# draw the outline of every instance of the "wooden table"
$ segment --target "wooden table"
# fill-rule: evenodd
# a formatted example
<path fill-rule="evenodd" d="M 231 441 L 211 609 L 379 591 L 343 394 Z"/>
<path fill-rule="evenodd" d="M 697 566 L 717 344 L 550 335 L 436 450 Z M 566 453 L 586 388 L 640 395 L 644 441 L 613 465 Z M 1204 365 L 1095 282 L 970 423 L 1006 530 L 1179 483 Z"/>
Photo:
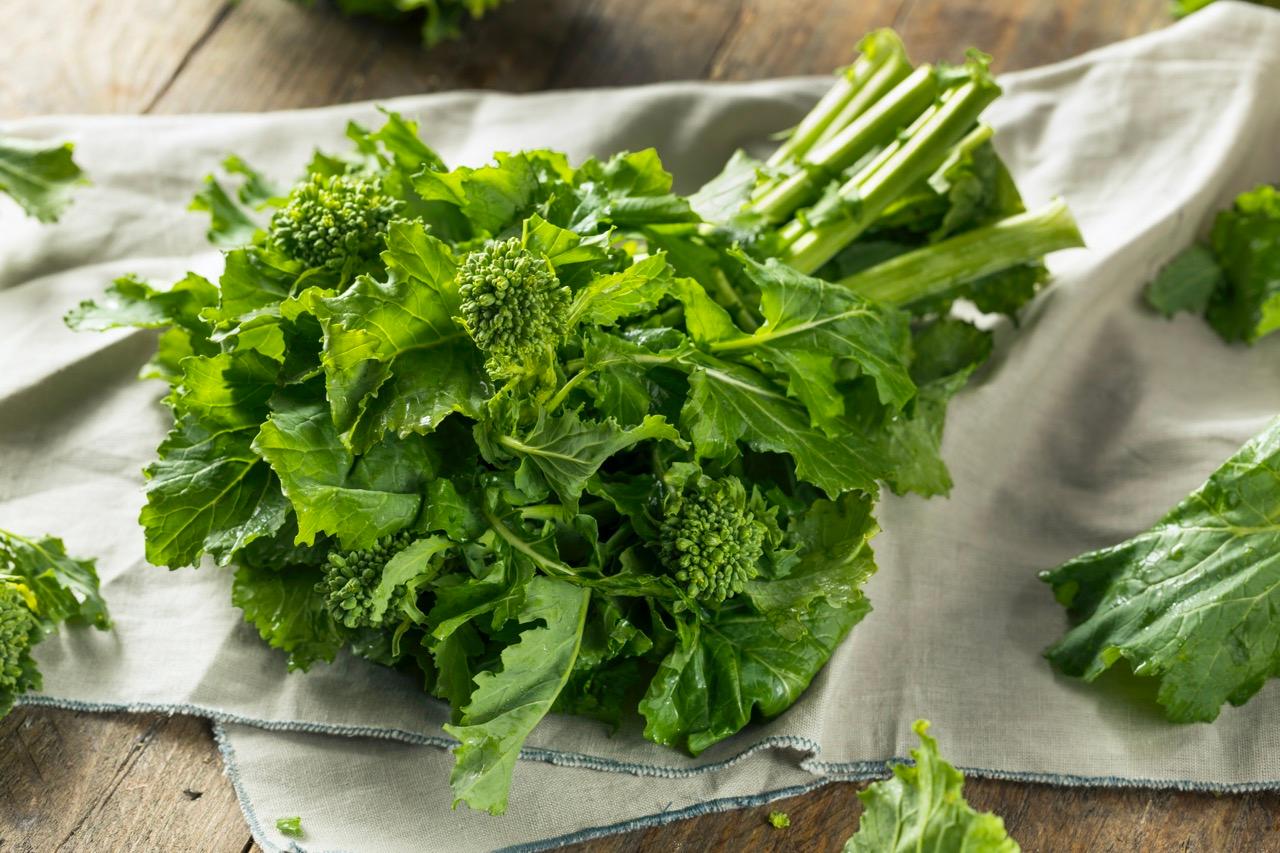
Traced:
<path fill-rule="evenodd" d="M 412 33 L 381 25 L 343 21 L 324 8 L 309 10 L 278 0 L 6 0 L 0 5 L 0 32 L 4 32 L 0 119 L 47 113 L 165 113 L 305 107 L 463 87 L 527 90 L 695 78 L 740 79 L 827 72 L 848 61 L 855 41 L 871 27 L 896 26 L 918 60 L 957 59 L 969 44 L 995 54 L 997 70 L 1047 63 L 1169 23 L 1164 0 L 520 0 L 471 30 L 464 41 L 423 54 Z M 0 851 L 94 850 L 245 851 L 255 850 L 203 719 L 19 709 L 0 723 Z M 975 807 L 996 810 L 1028 851 L 1107 850 L 1255 851 L 1280 849 L 1280 794 L 1217 796 L 1175 792 L 1070 788 L 971 780 L 967 790 Z M 806 795 L 761 808 L 708 816 L 575 847 L 581 851 L 650 851 L 715 849 L 836 851 L 858 823 L 857 784 L 835 784 Z M 765 817 L 773 808 L 789 812 L 793 827 L 782 832 L 768 827 Z"/>

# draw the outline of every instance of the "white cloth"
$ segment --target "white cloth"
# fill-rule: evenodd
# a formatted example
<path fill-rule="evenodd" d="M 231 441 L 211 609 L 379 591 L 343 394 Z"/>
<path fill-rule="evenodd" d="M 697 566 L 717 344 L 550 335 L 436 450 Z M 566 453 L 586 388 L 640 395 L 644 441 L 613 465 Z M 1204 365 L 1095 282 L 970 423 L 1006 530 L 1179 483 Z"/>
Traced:
<path fill-rule="evenodd" d="M 1159 785 L 1220 789 L 1280 786 L 1280 683 L 1210 725 L 1176 726 L 1162 720 L 1146 692 L 1121 677 L 1090 685 L 1056 675 L 1040 655 L 1066 628 L 1066 617 L 1036 572 L 1143 530 L 1280 410 L 1280 336 L 1251 348 L 1224 346 L 1197 317 L 1165 321 L 1141 306 L 1140 287 L 1240 190 L 1280 176 L 1280 12 L 1225 1 L 1171 28 L 1050 67 L 1005 76 L 1005 95 L 990 111 L 1000 149 L 1032 205 L 1064 194 L 1080 221 L 1090 248 L 1053 256 L 1054 284 L 1016 328 L 1001 326 L 995 360 L 952 405 L 943 451 L 957 484 L 949 500 L 885 497 L 877 512 L 885 531 L 875 542 L 881 571 L 867 585 L 875 610 L 851 635 L 793 709 L 692 759 L 644 741 L 635 726 L 613 736 L 592 721 L 553 716 L 537 729 L 516 772 L 509 813 L 501 818 L 449 810 L 443 707 L 401 676 L 346 656 L 307 675 L 286 675 L 283 656 L 266 648 L 229 603 L 230 572 L 212 567 L 171 572 L 145 565 L 139 526 L 141 473 L 167 427 L 158 385 L 132 379 L 155 343 L 149 333 L 73 334 L 61 325 L 61 314 L 126 271 L 171 281 L 190 268 L 215 275 L 221 259 L 204 244 L 202 216 L 184 210 L 199 177 L 233 151 L 282 181 L 296 175 L 314 147 L 340 149 L 345 121 L 377 122 L 371 104 L 263 115 L 50 118 L 13 122 L 5 132 L 72 139 L 92 180 L 59 225 L 40 225 L 0 207 L 0 527 L 61 535 L 75 554 L 96 555 L 116 625 L 113 633 L 66 629 L 37 649 L 47 685 L 33 703 L 189 711 L 217 718 L 225 755 L 256 837 L 268 851 L 291 844 L 273 828 L 276 817 L 302 815 L 305 850 L 472 850 L 539 842 L 589 830 L 608 831 L 874 773 L 912 746 L 911 720 L 929 717 L 951 761 L 978 774 L 1064 783 Z M 386 105 L 420 121 L 425 138 L 452 163 L 478 165 L 493 151 L 548 145 L 580 157 L 655 145 L 685 191 L 712 175 L 737 146 L 767 151 L 769 134 L 794 122 L 828 83 L 807 79 L 740 84 L 683 84 L 518 96 L 460 93 L 398 99 Z"/>

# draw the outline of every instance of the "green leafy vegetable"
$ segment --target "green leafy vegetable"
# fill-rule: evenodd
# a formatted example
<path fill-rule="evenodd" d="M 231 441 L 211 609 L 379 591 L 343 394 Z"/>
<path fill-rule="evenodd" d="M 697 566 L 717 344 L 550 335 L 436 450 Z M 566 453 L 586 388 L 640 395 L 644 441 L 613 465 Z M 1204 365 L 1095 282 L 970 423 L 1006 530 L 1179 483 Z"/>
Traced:
<path fill-rule="evenodd" d="M 1201 313 L 1224 340 L 1250 343 L 1280 328 L 1280 188 L 1264 184 L 1237 197 L 1232 208 L 1218 213 L 1207 246 L 1193 245 L 1170 262 L 1147 288 L 1146 297 L 1150 305 L 1168 317 L 1181 310 Z"/>
<path fill-rule="evenodd" d="M 411 674 L 453 708 L 455 801 L 496 814 L 506 809 L 513 768 L 528 735 L 550 711 L 580 714 L 618 726 L 638 709 L 650 739 L 695 753 L 792 706 L 870 606 L 861 588 L 874 571 L 875 502 L 881 487 L 944 494 L 951 483 L 938 453 L 947 401 L 990 354 L 990 336 L 950 313 L 959 298 L 1012 313 L 1043 283 L 1042 253 L 1080 242 L 1062 203 L 1026 213 L 976 114 L 997 92 L 978 55 L 961 67 L 912 70 L 895 35 L 878 33 L 799 137 L 766 166 L 739 155 L 703 191 L 684 199 L 651 149 L 573 165 L 551 150 L 498 154 L 491 165 L 450 170 L 395 114 L 377 132 L 351 125 L 352 155 L 317 154 L 293 189 L 279 192 L 237 157 L 225 162 L 232 179 L 209 178 L 194 207 L 211 215 L 210 240 L 230 248 L 216 284 L 191 275 L 168 289 L 127 277 L 67 315 L 73 328 L 163 327 L 159 354 L 145 374 L 168 379 L 175 426 L 147 472 L 146 555 L 161 566 L 195 565 L 205 554 L 236 567 L 233 600 L 266 641 L 301 670 L 344 649 Z M 787 235 L 800 229 L 832 260 L 794 266 Z M 880 159 L 849 194 L 840 189 L 864 158 Z M 814 162 L 827 137 L 840 151 Z M 788 180 L 785 200 L 766 202 Z M 865 189 L 877 209 L 856 202 Z"/>
<path fill-rule="evenodd" d="M 335 0 L 337 7 L 346 15 L 377 18 L 388 21 L 399 21 L 420 22 L 422 40 L 425 46 L 430 47 L 459 37 L 467 20 L 477 20 L 487 13 L 501 6 L 504 0 Z M 314 5 L 315 0 L 295 0 L 306 5 Z"/>
<path fill-rule="evenodd" d="M 75 625 L 91 625 L 103 630 L 111 627 L 106 605 L 101 595 L 93 560 L 82 560 L 68 556 L 60 539 L 49 537 L 31 539 L 0 529 L 0 717 L 6 716 L 22 693 L 41 688 L 41 676 L 30 650 L 63 623 Z"/>
<path fill-rule="evenodd" d="M 276 828 L 283 834 L 290 837 L 299 838 L 303 836 L 303 830 L 301 824 L 301 817 L 297 816 L 287 817 L 277 819 L 276 824 Z"/>
<path fill-rule="evenodd" d="M 872 784 L 858 795 L 864 806 L 858 832 L 845 843 L 844 853 L 915 853 L 926 850 L 942 853 L 1018 853 L 1021 848 L 1006 832 L 1002 819 L 994 813 L 979 813 L 963 799 L 963 775 L 941 757 L 935 739 L 927 734 L 930 723 L 920 719 L 912 727 L 921 739 L 921 746 L 911 751 L 915 765 L 892 765 L 893 778 Z"/>
<path fill-rule="evenodd" d="M 6 193 L 17 202 L 26 213 L 42 222 L 55 222 L 70 203 L 73 190 L 76 186 L 87 183 L 80 168 L 72 159 L 73 143 L 54 144 L 0 135 L 0 192 Z"/>
<path fill-rule="evenodd" d="M 1176 506 L 1150 530 L 1122 544 L 1081 556 L 1043 576 L 1077 624 L 1046 656 L 1066 674 L 1092 680 L 1123 658 L 1137 675 L 1159 678 L 1158 700 L 1176 723 L 1215 720 L 1223 703 L 1244 704 L 1270 678 L 1280 675 L 1280 508 L 1280 423 L 1278 419 L 1223 464 L 1200 489 Z"/>
<path fill-rule="evenodd" d="M 789 816 L 784 812 L 774 811 L 769 814 L 768 819 L 771 826 L 776 829 L 785 829 L 790 827 L 791 823 Z"/>

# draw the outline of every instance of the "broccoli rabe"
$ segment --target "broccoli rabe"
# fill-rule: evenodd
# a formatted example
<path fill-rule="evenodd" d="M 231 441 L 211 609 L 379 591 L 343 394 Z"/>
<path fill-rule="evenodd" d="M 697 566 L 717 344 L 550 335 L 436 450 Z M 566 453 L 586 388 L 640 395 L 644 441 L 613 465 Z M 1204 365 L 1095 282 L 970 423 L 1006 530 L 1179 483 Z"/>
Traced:
<path fill-rule="evenodd" d="M 372 260 L 383 245 L 383 236 L 389 223 L 403 203 L 386 195 L 376 180 L 351 176 L 313 174 L 290 193 L 286 205 L 274 214 L 270 227 L 272 243 L 284 254 L 312 268 L 340 270 L 347 264 Z"/>
<path fill-rule="evenodd" d="M 31 648 L 54 631 L 60 623 L 90 624 L 104 630 L 111 626 L 101 594 L 93 560 L 79 560 L 67 555 L 63 543 L 58 539 L 48 536 L 32 539 L 0 529 L 0 718 L 6 715 L 21 694 L 41 687 L 41 675 L 31 654 Z"/>
<path fill-rule="evenodd" d="M 317 590 L 325 595 L 326 603 L 334 619 L 352 629 L 371 625 L 371 597 L 382 577 L 386 563 L 412 543 L 412 535 L 406 531 L 382 538 L 372 548 L 356 551 L 331 551 L 327 556 L 324 579 L 316 585 Z"/>
<path fill-rule="evenodd" d="M 72 158 L 73 144 L 69 142 L 57 144 L 0 135 L 0 193 L 7 194 L 17 202 L 26 214 L 44 222 L 55 222 L 70 204 L 73 188 L 88 182 L 80 168 Z"/>
<path fill-rule="evenodd" d="M 0 579 L 0 693 L 19 694 L 26 689 L 24 674 L 27 670 L 26 663 L 34 634 L 38 626 L 30 608 L 24 588 L 13 582 Z"/>
<path fill-rule="evenodd" d="M 469 335 L 488 358 L 490 372 L 497 375 L 513 374 L 524 359 L 555 348 L 563 338 L 571 295 L 569 289 L 561 284 L 546 262 L 522 247 L 517 237 L 468 253 L 457 273 L 458 290 L 461 301 L 461 319 Z"/>
<path fill-rule="evenodd" d="M 1252 343 L 1280 328 L 1280 187 L 1264 184 L 1237 196 L 1232 207 L 1217 213 L 1207 245 L 1194 244 L 1167 264 L 1146 290 L 1146 302 L 1168 317 L 1180 311 L 1200 312 L 1224 340 Z"/>
<path fill-rule="evenodd" d="M 761 499 L 752 494 L 750 501 L 741 480 L 731 476 L 720 479 L 700 477 L 690 493 L 674 492 L 666 501 L 661 529 L 661 552 L 664 562 L 675 578 L 684 583 L 690 596 L 705 601 L 720 602 L 741 591 L 747 582 L 757 576 L 765 544 L 777 526 Z"/>

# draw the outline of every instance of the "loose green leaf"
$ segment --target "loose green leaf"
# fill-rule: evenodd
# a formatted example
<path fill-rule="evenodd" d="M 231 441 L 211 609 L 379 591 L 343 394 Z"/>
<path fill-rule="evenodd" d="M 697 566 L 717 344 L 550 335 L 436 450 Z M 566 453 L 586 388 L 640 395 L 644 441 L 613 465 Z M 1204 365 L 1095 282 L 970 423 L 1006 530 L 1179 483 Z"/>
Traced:
<path fill-rule="evenodd" d="M 1020 846 L 1008 836 L 1001 818 L 991 813 L 979 813 L 963 799 L 963 775 L 939 756 L 936 740 L 927 734 L 929 723 L 920 719 L 912 727 L 921 739 L 921 746 L 911 751 L 915 765 L 894 764 L 891 779 L 873 784 L 858 794 L 864 808 L 857 833 L 846 842 L 843 853 L 916 853 L 923 850 L 953 853 L 1018 853 Z"/>
<path fill-rule="evenodd" d="M 1224 275 L 1210 250 L 1200 245 L 1195 245 L 1176 256 L 1148 286 L 1145 295 L 1148 304 L 1168 318 L 1182 311 L 1203 313 L 1207 308 L 1214 291 L 1224 284 Z"/>
<path fill-rule="evenodd" d="M 1171 720 L 1178 722 L 1215 720 L 1223 703 L 1243 704 L 1280 671 L 1280 509 L 1280 419 L 1226 461 L 1205 484 L 1168 513 L 1150 530 L 1122 544 L 1081 556 L 1042 576 L 1077 624 L 1046 655 L 1066 674 L 1092 680 L 1123 658 L 1136 674 L 1159 679 L 1158 700 Z"/>
<path fill-rule="evenodd" d="M 12 137 L 0 137 L 0 192 L 6 193 L 18 203 L 26 213 L 42 222 L 55 222 L 68 206 L 75 186 L 87 183 L 80 168 L 72 159 L 74 145 L 70 143 L 54 144 Z"/>

